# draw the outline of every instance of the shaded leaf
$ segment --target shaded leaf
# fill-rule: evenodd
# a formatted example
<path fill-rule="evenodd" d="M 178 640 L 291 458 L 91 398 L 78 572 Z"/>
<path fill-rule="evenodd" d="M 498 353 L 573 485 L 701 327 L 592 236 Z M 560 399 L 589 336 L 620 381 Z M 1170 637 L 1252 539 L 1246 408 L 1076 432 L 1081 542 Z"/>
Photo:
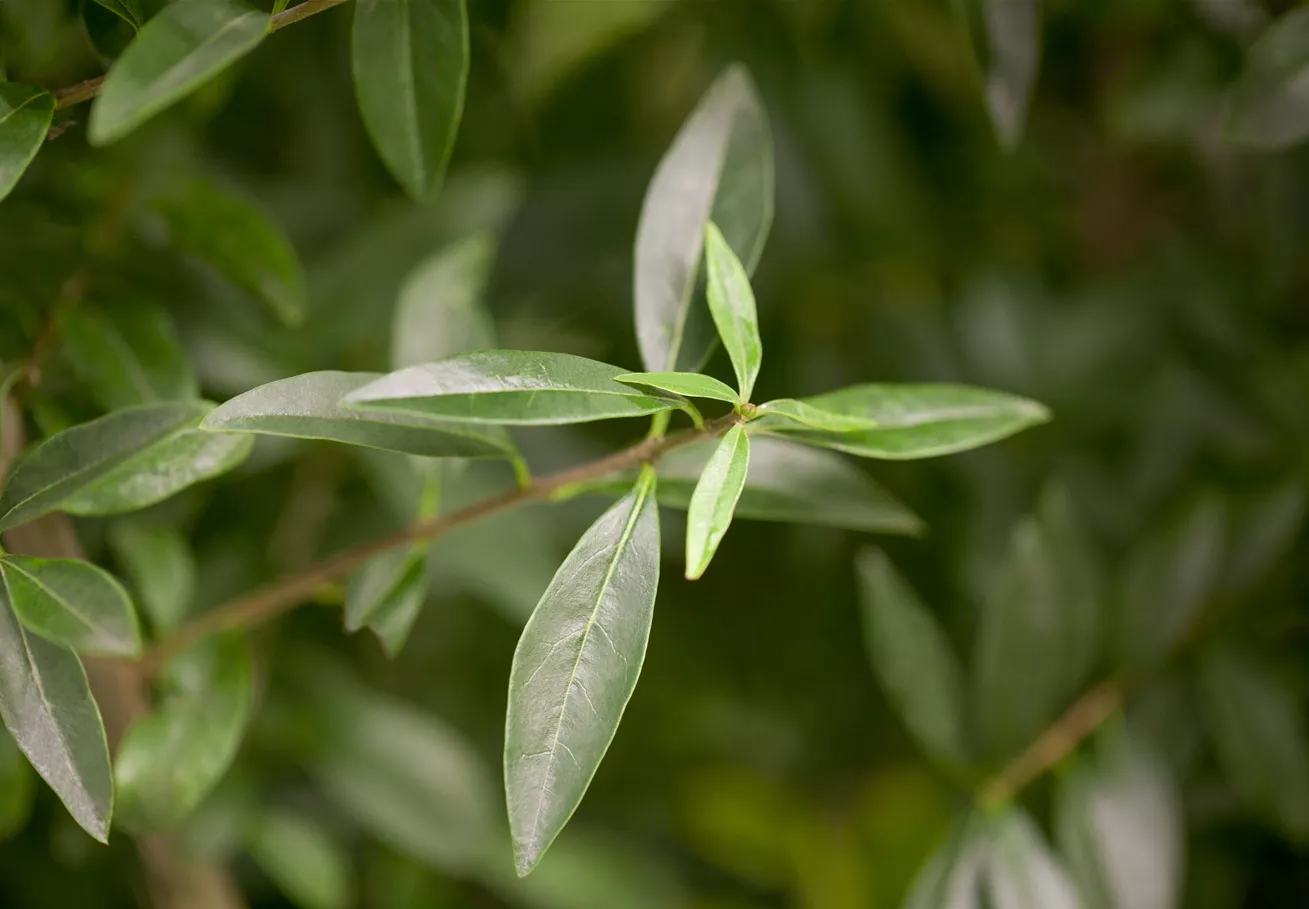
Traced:
<path fill-rule="evenodd" d="M 1226 128 L 1228 135 L 1237 142 L 1262 149 L 1280 149 L 1294 145 L 1309 136 L 1309 9 L 1293 9 L 1278 18 L 1261 33 L 1247 51 L 1244 72 L 1232 90 L 1228 103 Z"/>
<path fill-rule="evenodd" d="M 30 816 L 36 795 L 35 786 L 36 774 L 8 732 L 0 728 L 0 842 L 7 840 L 23 830 Z"/>
<path fill-rule="evenodd" d="M 916 876 L 900 909 L 981 909 L 980 877 L 987 850 L 984 838 L 984 821 L 970 814 L 956 823 L 948 838 L 928 859 Z"/>
<path fill-rule="evenodd" d="M 392 368 L 397 369 L 435 361 L 466 351 L 487 349 L 496 346 L 494 328 L 482 305 L 482 298 L 496 251 L 495 240 L 488 234 L 477 234 L 454 244 L 420 263 L 407 277 L 400 293 L 392 326 Z"/>
<path fill-rule="evenodd" d="M 1305 489 L 1296 481 L 1272 489 L 1260 497 L 1247 512 L 1234 519 L 1232 523 L 1230 550 L 1224 572 L 1222 587 L 1224 593 L 1239 593 L 1247 591 L 1260 582 L 1276 563 L 1290 552 L 1305 521 Z"/>
<path fill-rule="evenodd" d="M 1040 55 L 1040 15 L 1039 0 L 982 0 L 984 20 L 990 58 L 986 82 L 986 98 L 988 110 L 999 142 L 1005 150 L 1013 150 L 1021 140 L 1038 74 Z"/>
<path fill-rule="evenodd" d="M 346 909 L 354 904 L 354 890 L 350 857 L 346 850 L 321 827 L 303 816 L 285 811 L 277 811 L 261 819 L 250 837 L 248 848 L 252 858 L 294 905 L 302 909 Z"/>
<path fill-rule="evenodd" d="M 91 563 L 75 559 L 47 559 L 13 555 L 0 556 L 0 573 L 14 611 L 25 627 L 48 640 L 87 655 L 134 658 L 141 653 L 141 636 L 134 608 L 125 590 L 111 575 Z"/>
<path fill-rule="evenodd" d="M 730 357 L 736 375 L 741 402 L 748 402 L 761 366 L 762 350 L 755 300 L 747 271 L 732 250 L 717 225 L 711 222 L 706 228 L 707 299 L 710 312 L 721 340 Z"/>
<path fill-rule="evenodd" d="M 108 527 L 108 541 L 118 563 L 136 594 L 136 598 L 156 634 L 164 634 L 176 628 L 180 622 L 192 609 L 196 594 L 196 561 L 187 539 L 176 527 L 169 525 L 151 525 L 133 520 L 117 520 Z"/>
<path fill-rule="evenodd" d="M 703 575 L 728 529 L 745 483 L 750 457 L 750 441 L 742 425 L 735 425 L 722 437 L 702 473 L 689 502 L 686 541 L 686 578 L 695 581 Z"/>
<path fill-rule="evenodd" d="M 140 27 L 145 22 L 139 0 L 91 0 L 98 6 L 110 12 L 135 29 Z"/>
<path fill-rule="evenodd" d="M 723 401 L 735 405 L 741 400 L 736 392 L 729 386 L 714 378 L 696 373 L 666 372 L 628 373 L 616 377 L 616 381 L 636 387 L 652 388 L 688 397 L 705 398 Z"/>
<path fill-rule="evenodd" d="M 988 852 L 984 877 L 985 887 L 991 909 L 1080 909 L 1082 904 L 1071 880 L 1047 845 L 1033 820 L 1020 810 L 1012 810 L 988 823 Z"/>
<path fill-rule="evenodd" d="M 12 190 L 43 144 L 53 118 L 55 103 L 53 95 L 41 89 L 16 83 L 0 82 L 0 200 L 4 199 Z"/>
<path fill-rule="evenodd" d="M 194 399 L 198 396 L 197 380 L 166 311 L 155 305 L 138 302 L 114 304 L 111 312 L 87 302 L 71 308 L 64 318 L 62 334 L 65 355 L 74 373 L 95 401 L 108 411 L 158 401 Z"/>
<path fill-rule="evenodd" d="M 426 546 L 413 550 L 392 550 L 370 561 L 352 577 L 347 594 L 345 610 L 345 627 L 350 633 L 369 626 L 378 635 L 388 655 L 394 657 L 402 647 L 427 596 Z"/>

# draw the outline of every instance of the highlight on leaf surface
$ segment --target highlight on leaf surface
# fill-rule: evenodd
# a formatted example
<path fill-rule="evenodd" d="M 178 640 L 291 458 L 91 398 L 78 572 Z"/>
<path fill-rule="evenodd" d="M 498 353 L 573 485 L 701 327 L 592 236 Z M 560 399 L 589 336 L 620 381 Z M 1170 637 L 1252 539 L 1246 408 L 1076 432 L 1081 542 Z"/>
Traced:
<path fill-rule="evenodd" d="M 617 376 L 616 381 L 639 388 L 643 387 L 656 389 L 685 397 L 704 398 L 722 401 L 735 405 L 741 401 L 740 396 L 729 386 L 714 378 L 696 373 L 666 372 L 630 373 Z"/>
<path fill-rule="evenodd" d="M 48 640 L 87 655 L 126 658 L 139 657 L 141 650 L 141 636 L 134 608 L 125 590 L 111 575 L 89 562 L 73 559 L 49 559 L 5 555 L 0 557 L 0 575 L 15 613 L 25 627 Z"/>
<path fill-rule="evenodd" d="M 707 302 L 721 341 L 729 354 L 737 378 L 740 401 L 748 403 L 761 366 L 762 350 L 755 300 L 747 272 L 715 223 L 711 222 L 706 227 Z"/>
<path fill-rule="evenodd" d="M 703 575 L 728 529 L 746 481 L 750 457 L 750 441 L 743 426 L 738 424 L 725 433 L 706 465 L 691 497 L 688 508 L 686 544 L 686 579 L 695 581 Z"/>

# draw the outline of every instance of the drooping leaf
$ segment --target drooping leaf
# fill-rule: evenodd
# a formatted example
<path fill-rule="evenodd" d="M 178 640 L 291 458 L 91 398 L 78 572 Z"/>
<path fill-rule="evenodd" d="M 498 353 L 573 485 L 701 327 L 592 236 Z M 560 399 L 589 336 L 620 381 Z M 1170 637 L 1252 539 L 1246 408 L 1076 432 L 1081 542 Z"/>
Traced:
<path fill-rule="evenodd" d="M 1013 150 L 1021 140 L 1038 74 L 1041 41 L 1039 0 L 982 0 L 984 22 L 990 60 L 986 80 L 986 102 L 998 141 L 1005 150 Z"/>
<path fill-rule="evenodd" d="M 25 827 L 30 816 L 36 794 L 35 775 L 31 765 L 24 756 L 9 733 L 0 727 L 0 842 L 6 841 L 18 833 Z"/>
<path fill-rule="evenodd" d="M 416 413 L 351 409 L 340 404 L 344 397 L 379 380 L 380 374 L 324 371 L 295 376 L 259 386 L 217 407 L 203 420 L 202 429 L 223 432 L 236 431 L 330 441 L 432 457 L 504 457 L 513 449 L 507 435 L 493 427 L 464 425 Z"/>
<path fill-rule="evenodd" d="M 354 79 L 360 111 L 372 142 L 391 173 L 412 198 L 423 199 L 440 183 L 462 118 L 469 63 L 469 29 L 465 0 L 377 0 L 355 5 L 352 51 Z"/>
<path fill-rule="evenodd" d="M 759 417 L 770 416 L 783 418 L 798 424 L 797 428 L 836 433 L 870 430 L 876 428 L 876 421 L 863 417 L 838 413 L 822 409 L 804 401 L 793 399 L 777 399 L 759 406 L 758 411 Z"/>
<path fill-rule="evenodd" d="M 159 401 L 192 399 L 198 396 L 197 380 L 166 312 L 160 307 L 142 302 L 118 303 L 106 308 L 87 303 L 71 308 L 65 317 L 62 328 L 62 341 L 65 355 L 74 373 L 94 399 L 107 411 Z"/>
<path fill-rule="evenodd" d="M 355 904 L 353 879 L 349 853 L 319 825 L 301 815 L 281 810 L 260 819 L 249 840 L 248 848 L 252 858 L 293 904 L 301 909 L 346 909 Z"/>
<path fill-rule="evenodd" d="M 413 551 L 393 550 L 369 562 L 353 576 L 347 594 L 345 610 L 345 628 L 352 632 L 368 626 L 378 635 L 388 655 L 394 657 L 402 647 L 427 595 L 426 546 Z"/>
<path fill-rule="evenodd" d="M 192 609 L 196 593 L 196 566 L 195 557 L 186 538 L 175 526 L 162 524 L 155 525 L 127 519 L 113 521 L 108 530 L 108 541 L 118 563 L 136 594 L 136 599 L 157 635 L 172 631 Z"/>
<path fill-rule="evenodd" d="M 635 300 L 637 331 L 643 363 L 647 371 L 697 371 L 714 346 L 714 332 L 705 308 L 698 305 L 696 289 L 706 226 L 713 220 L 750 274 L 758 262 L 772 222 L 774 185 L 772 142 L 767 118 L 747 70 L 733 65 L 716 80 L 678 134 L 655 173 L 643 203 L 635 246 Z"/>
<path fill-rule="evenodd" d="M 0 202 L 10 193 L 43 144 L 53 118 L 55 99 L 49 92 L 30 86 L 0 81 Z"/>
<path fill-rule="evenodd" d="M 166 831 L 187 818 L 227 772 L 244 734 L 253 702 L 253 670 L 250 652 L 240 635 L 230 635 L 201 643 L 177 658 L 169 669 L 178 688 L 156 709 L 128 727 L 115 759 L 115 782 L 118 795 L 119 817 L 124 827 L 136 833 Z"/>
<path fill-rule="evenodd" d="M 688 509 L 686 548 L 686 578 L 695 581 L 703 575 L 728 529 L 746 480 L 750 457 L 750 441 L 743 426 L 737 424 L 724 435 L 706 465 L 691 497 Z"/>
<path fill-rule="evenodd" d="M 707 299 L 710 312 L 721 340 L 730 357 L 737 378 L 740 401 L 748 402 L 761 366 L 762 350 L 755 300 L 747 272 L 716 224 L 712 222 L 706 226 Z"/>
<path fill-rule="evenodd" d="M 1020 810 L 1014 809 L 988 822 L 988 845 L 984 881 L 989 906 L 993 909 L 1081 909 L 1082 903 L 1069 876 L 1046 844 L 1035 822 Z"/>
<path fill-rule="evenodd" d="M 397 369 L 432 362 L 463 352 L 495 347 L 495 330 L 482 306 L 482 298 L 495 254 L 496 241 L 488 234 L 475 234 L 422 261 L 409 275 L 401 289 L 392 326 L 392 368 Z"/>
<path fill-rule="evenodd" d="M 585 533 L 559 569 L 524 630 L 511 669 L 505 745 L 505 781 L 516 864 L 520 876 L 530 872 L 577 808 L 616 732 L 621 716 L 635 687 L 647 645 L 659 575 L 659 532 L 654 471 L 646 469 L 630 494 L 611 507 Z"/>
<path fill-rule="evenodd" d="M 149 20 L 111 68 L 90 115 L 88 137 L 92 145 L 103 146 L 122 138 L 159 112 L 189 94 L 256 47 L 268 32 L 270 16 L 236 0 L 182 0 L 170 4 Z"/>
<path fill-rule="evenodd" d="M 91 563 L 75 559 L 47 559 L 13 555 L 0 556 L 0 575 L 15 613 L 25 627 L 48 640 L 87 655 L 128 658 L 140 656 L 141 636 L 134 608 L 125 590 L 111 575 Z"/>
<path fill-rule="evenodd" d="M 680 406 L 677 400 L 643 394 L 615 380 L 625 372 L 621 368 L 569 354 L 506 350 L 473 352 L 393 372 L 346 395 L 343 402 L 370 412 L 393 411 L 481 423 L 540 425 L 586 422 L 595 420 L 646 415 Z"/>
<path fill-rule="evenodd" d="M 1292 690 L 1261 666 L 1257 660 L 1229 650 L 1215 649 L 1208 653 L 1201 665 L 1200 689 L 1210 734 L 1218 757 L 1233 786 L 1250 807 L 1275 824 L 1295 843 L 1309 842 L 1309 739 L 1305 730 L 1303 706 Z"/>
<path fill-rule="evenodd" d="M 254 204 L 207 181 L 190 180 L 180 192 L 156 200 L 155 205 L 167 223 L 172 244 L 181 252 L 198 258 L 228 280 L 265 304 L 282 323 L 293 326 L 300 324 L 306 315 L 306 286 L 304 272 L 294 247 L 279 225 Z M 197 1 L 187 0 L 170 8 L 174 9 Z M 200 0 L 204 2 L 229 2 L 225 0 Z"/>
<path fill-rule="evenodd" d="M 0 717 L 23 753 L 63 802 L 77 823 L 98 841 L 107 842 L 114 797 L 108 749 L 103 723 L 81 663 L 74 653 L 24 630 L 12 611 L 6 593 L 0 589 Z"/>
<path fill-rule="evenodd" d="M 984 838 L 984 821 L 969 813 L 957 822 L 947 839 L 928 859 L 916 876 L 900 909 L 981 909 L 981 873 L 987 850 Z"/>
<path fill-rule="evenodd" d="M 1244 73 L 1234 87 L 1228 101 L 1226 132 L 1235 141 L 1258 148 L 1271 150 L 1285 148 L 1304 140 L 1309 132 L 1309 9 L 1292 9 L 1278 18 L 1261 33 L 1246 53 Z"/>
<path fill-rule="evenodd" d="M 967 731 L 962 670 L 940 624 L 882 552 L 869 549 L 862 554 L 858 563 L 865 643 L 874 669 L 889 699 L 917 742 L 932 758 L 951 768 L 967 767 L 971 757 Z"/>
<path fill-rule="evenodd" d="M 666 372 L 654 372 L 652 373 L 628 373 L 616 377 L 616 381 L 639 388 L 644 387 L 657 389 L 674 394 L 689 397 L 719 400 L 735 405 L 741 400 L 736 392 L 724 383 L 711 377 L 696 373 Z"/>
<path fill-rule="evenodd" d="M 57 433 L 26 454 L 16 466 L 0 498 L 0 530 L 19 525 L 56 509 L 79 513 L 105 513 L 150 505 L 189 485 L 233 468 L 248 452 L 248 442 L 241 437 L 201 434 L 196 427 L 214 405 L 200 401 L 163 403 L 124 409 Z"/>
<path fill-rule="evenodd" d="M 1049 419 L 1048 410 L 1034 401 L 992 390 L 945 384 L 863 384 L 805 399 L 801 403 L 835 415 L 875 422 L 874 429 L 850 432 L 816 432 L 781 417 L 763 417 L 754 424 L 761 430 L 782 433 L 810 444 L 828 447 L 858 456 L 894 460 L 933 457 L 972 449 L 1004 438 Z"/>

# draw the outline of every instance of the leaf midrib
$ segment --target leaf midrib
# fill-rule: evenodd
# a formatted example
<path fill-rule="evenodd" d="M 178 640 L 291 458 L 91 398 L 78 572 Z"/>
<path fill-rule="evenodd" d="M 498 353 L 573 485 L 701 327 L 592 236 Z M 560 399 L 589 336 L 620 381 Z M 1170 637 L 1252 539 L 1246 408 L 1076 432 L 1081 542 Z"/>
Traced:
<path fill-rule="evenodd" d="M 69 601 L 63 597 L 36 576 L 12 560 L 5 559 L 0 561 L 0 571 L 7 567 L 12 569 L 23 575 L 34 585 L 62 606 L 72 615 L 80 621 L 96 636 L 106 636 L 111 639 L 117 639 L 117 635 L 92 621 Z"/>
<path fill-rule="evenodd" d="M 10 119 L 41 98 L 49 93 L 38 89 L 19 105 L 13 108 L 0 119 L 0 127 Z"/>
<path fill-rule="evenodd" d="M 190 62 L 208 48 L 218 42 L 229 32 L 252 17 L 258 18 L 267 15 L 256 10 L 249 10 L 230 20 L 208 37 L 195 46 L 192 50 L 155 78 L 153 83 L 163 91 L 150 93 L 146 104 L 138 107 L 138 111 L 149 109 L 162 98 L 168 97 L 171 90 L 177 90 L 186 84 L 173 78 L 179 71 L 184 71 Z"/>

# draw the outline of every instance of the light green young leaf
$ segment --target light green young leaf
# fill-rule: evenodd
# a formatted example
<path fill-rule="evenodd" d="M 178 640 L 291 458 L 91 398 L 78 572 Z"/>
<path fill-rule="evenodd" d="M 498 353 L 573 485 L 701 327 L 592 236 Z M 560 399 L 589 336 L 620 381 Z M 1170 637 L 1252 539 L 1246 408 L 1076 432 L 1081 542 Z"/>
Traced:
<path fill-rule="evenodd" d="M 439 361 L 396 371 L 346 395 L 343 403 L 371 412 L 393 411 L 480 423 L 535 425 L 575 423 L 614 418 L 641 416 L 681 407 L 680 399 L 648 396 L 617 382 L 615 377 L 625 374 L 621 368 L 569 354 L 504 350 L 461 354 Z"/>
<path fill-rule="evenodd" d="M 635 303 L 638 340 L 646 371 L 698 371 L 714 347 L 714 332 L 703 306 L 694 305 L 705 230 L 712 219 L 750 274 L 758 262 L 772 222 L 774 190 L 773 148 L 767 117 L 748 72 L 739 64 L 726 70 L 714 83 L 684 125 L 658 167 L 645 196 L 635 246 Z"/>
<path fill-rule="evenodd" d="M 287 378 L 257 387 L 217 407 L 202 422 L 202 429 L 223 432 L 235 431 L 329 441 L 431 457 L 506 457 L 514 450 L 506 434 L 494 427 L 465 425 L 410 412 L 366 411 L 344 407 L 340 402 L 346 396 L 379 380 L 381 374 L 322 371 Z"/>
<path fill-rule="evenodd" d="M 370 561 L 352 576 L 345 605 L 345 628 L 351 633 L 368 626 L 377 634 L 389 656 L 396 656 L 406 640 L 427 595 L 426 546 L 415 550 L 393 550 Z"/>
<path fill-rule="evenodd" d="M 92 0 L 99 6 L 110 12 L 129 25 L 134 29 L 137 29 L 145 22 L 139 0 Z"/>
<path fill-rule="evenodd" d="M 10 193 L 43 144 L 53 118 L 55 99 L 50 93 L 41 89 L 16 83 L 0 82 L 0 202 Z"/>
<path fill-rule="evenodd" d="M 660 539 L 653 470 L 646 469 L 630 494 L 611 507 L 589 528 L 563 563 L 526 626 L 515 653 L 511 671 L 504 757 L 506 791 L 516 864 L 520 877 L 530 872 L 577 808 L 616 732 L 621 716 L 635 687 L 647 646 L 659 574 Z"/>
<path fill-rule="evenodd" d="M 25 627 L 48 640 L 87 655 L 136 659 L 141 653 L 141 635 L 134 608 L 125 590 L 111 575 L 91 563 L 74 559 L 48 559 L 6 555 L 0 558 L 0 577 L 6 588 L 13 610 Z"/>
<path fill-rule="evenodd" d="M 172 243 L 180 252 L 197 257 L 228 280 L 264 303 L 283 324 L 294 326 L 304 321 L 306 310 L 306 284 L 303 269 L 293 246 L 283 230 L 256 205 L 209 182 L 196 179 L 188 182 L 182 191 L 155 201 L 155 206 L 167 223 Z M 169 8 L 175 9 L 198 1 L 186 0 Z"/>
<path fill-rule="evenodd" d="M 686 576 L 688 580 L 697 580 L 703 575 L 728 529 L 746 480 L 750 457 L 750 441 L 743 426 L 735 425 L 723 436 L 701 475 L 689 502 L 686 541 Z"/>
<path fill-rule="evenodd" d="M 302 909 L 348 909 L 355 904 L 353 875 L 349 853 L 319 825 L 301 815 L 282 810 L 262 818 L 253 831 L 248 846 L 249 854 L 292 904 Z"/>
<path fill-rule="evenodd" d="M 119 803 L 119 818 L 124 827 L 137 834 L 167 830 L 186 819 L 227 772 L 243 736 L 253 703 L 253 667 L 249 650 L 241 636 L 231 635 L 199 644 L 176 659 L 170 668 L 180 688 L 155 710 L 129 727 L 118 749 L 115 762 L 115 781 Z"/>
<path fill-rule="evenodd" d="M 108 309 L 86 302 L 69 310 L 62 325 L 63 352 L 74 373 L 95 401 L 108 411 L 159 401 L 192 399 L 198 396 L 197 380 L 166 311 L 156 305 L 143 302 L 117 303 Z"/>
<path fill-rule="evenodd" d="M 0 718 L 32 765 L 56 793 L 79 825 L 98 841 L 107 842 L 114 797 L 108 749 L 103 723 L 80 660 L 72 651 L 46 641 L 22 628 L 13 612 L 6 594 L 0 589 Z"/>
<path fill-rule="evenodd" d="M 970 813 L 959 820 L 946 840 L 927 861 L 917 874 L 900 909 L 981 909 L 981 872 L 987 853 L 984 821 Z"/>
<path fill-rule="evenodd" d="M 864 417 L 847 415 L 822 409 L 804 401 L 796 399 L 776 399 L 760 406 L 757 410 L 759 417 L 770 416 L 785 418 L 805 429 L 823 432 L 854 432 L 874 429 L 877 425 L 876 421 Z"/>
<path fill-rule="evenodd" d="M 187 539 L 175 526 L 146 524 L 140 521 L 123 519 L 112 522 L 108 529 L 108 544 L 136 595 L 136 599 L 158 636 L 172 631 L 192 609 L 196 592 L 196 561 Z"/>
<path fill-rule="evenodd" d="M 740 400 L 748 403 L 761 366 L 762 348 L 755 301 L 748 274 L 716 224 L 711 222 L 706 228 L 707 299 L 710 313 L 731 360 L 737 378 Z"/>
<path fill-rule="evenodd" d="M 268 32 L 270 16 L 236 0 L 181 0 L 170 4 L 149 20 L 109 71 L 101 91 L 92 107 L 87 135 L 92 145 L 103 146 L 122 138 L 156 114 L 185 97 L 256 47 Z"/>
<path fill-rule="evenodd" d="M 687 397 L 704 398 L 722 401 L 735 405 L 740 401 L 738 394 L 729 386 L 714 378 L 696 373 L 666 372 L 654 372 L 650 373 L 629 373 L 617 376 L 615 380 L 630 386 L 652 388 Z"/>
<path fill-rule="evenodd" d="M 1038 74 L 1041 41 L 1039 0 L 983 0 L 983 13 L 990 57 L 986 86 L 987 107 L 1000 145 L 1007 150 L 1013 150 L 1021 140 Z"/>
<path fill-rule="evenodd" d="M 931 757 L 952 770 L 968 766 L 971 756 L 967 734 L 963 673 L 940 624 L 882 552 L 869 549 L 860 555 L 858 564 L 865 644 L 873 667 L 883 687 L 914 739 Z"/>
<path fill-rule="evenodd" d="M 965 386 L 945 384 L 862 384 L 801 400 L 802 404 L 840 416 L 873 421 L 876 428 L 853 432 L 817 432 L 780 417 L 763 417 L 751 426 L 763 431 L 778 432 L 809 444 L 824 446 L 862 457 L 896 460 L 927 458 L 969 450 L 999 440 L 1049 419 L 1049 412 L 1039 403 L 1006 393 Z"/>
<path fill-rule="evenodd" d="M 1246 54 L 1245 71 L 1232 90 L 1227 109 L 1227 133 L 1233 140 L 1249 146 L 1270 150 L 1289 147 L 1309 137 L 1309 9 L 1292 9 L 1274 21 L 1253 43 Z"/>
<path fill-rule="evenodd" d="M 1309 840 L 1309 743 L 1303 718 L 1303 706 L 1292 690 L 1263 668 L 1257 660 L 1228 650 L 1209 651 L 1201 665 L 1199 681 L 1203 707 L 1215 751 L 1234 788 L 1251 808 L 1276 825 L 1292 841 L 1301 845 Z"/>
<path fill-rule="evenodd" d="M 468 18 L 464 0 L 373 0 L 355 5 L 352 51 L 354 79 L 360 111 L 372 142 L 391 173 L 413 199 L 423 199 L 440 183 L 453 146 L 462 114 L 470 59 Z"/>
<path fill-rule="evenodd" d="M 36 794 L 35 773 L 9 733 L 0 727 L 0 842 L 5 841 L 22 831 L 30 817 Z"/>
<path fill-rule="evenodd" d="M 984 881 L 989 906 L 993 909 L 1082 909 L 1082 903 L 1070 878 L 1046 844 L 1035 822 L 1024 812 L 1014 809 L 988 823 L 988 845 Z"/>
<path fill-rule="evenodd" d="M 200 401 L 153 404 L 120 410 L 60 432 L 33 448 L 18 462 L 0 498 L 0 530 L 23 524 L 55 509 L 79 513 L 106 513 L 154 503 L 189 485 L 233 468 L 248 452 L 248 441 L 239 436 L 208 436 L 195 429 L 213 404 Z M 217 446 L 208 443 L 213 439 L 221 440 Z"/>
<path fill-rule="evenodd" d="M 464 239 L 421 262 L 409 275 L 401 289 L 392 326 L 392 367 L 396 369 L 432 362 L 463 352 L 488 349 L 496 346 L 494 328 L 481 303 L 496 251 L 494 237 L 483 232 Z"/>

